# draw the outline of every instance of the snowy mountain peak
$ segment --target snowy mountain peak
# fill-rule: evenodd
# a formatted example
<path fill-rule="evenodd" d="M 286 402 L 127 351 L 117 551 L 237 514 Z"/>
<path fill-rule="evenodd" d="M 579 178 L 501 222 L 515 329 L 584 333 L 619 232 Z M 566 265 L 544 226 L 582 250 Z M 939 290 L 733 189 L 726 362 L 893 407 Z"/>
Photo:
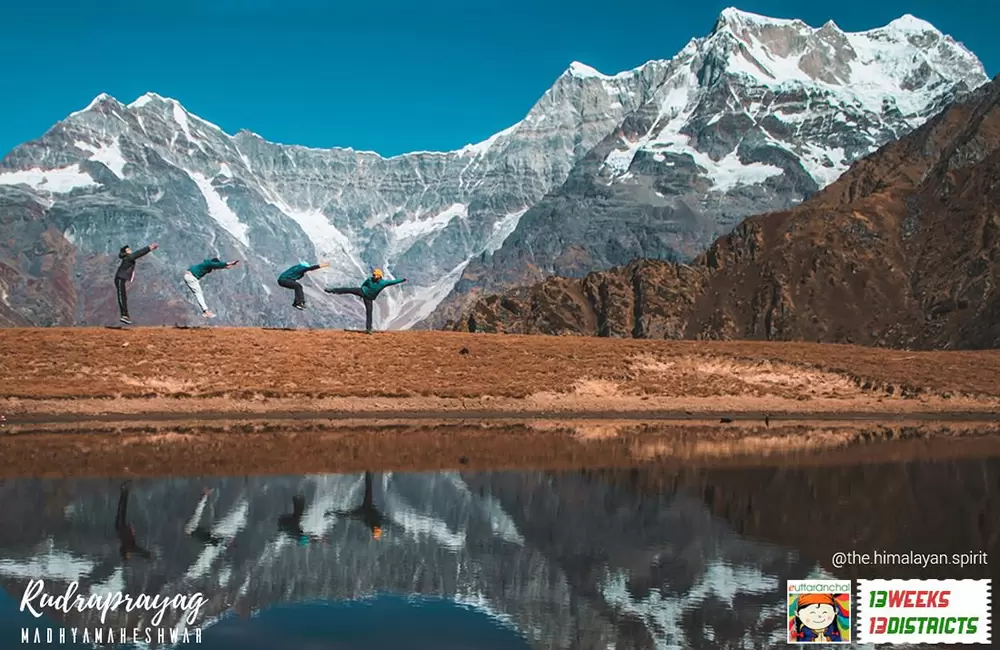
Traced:
<path fill-rule="evenodd" d="M 103 92 L 98 95 L 83 109 L 71 113 L 68 117 L 73 117 L 97 110 L 103 106 L 107 105 L 113 108 L 121 108 L 122 106 L 118 100 L 109 94 Z"/>
<path fill-rule="evenodd" d="M 926 21 L 909 14 L 904 15 L 890 22 L 885 29 L 906 32 L 911 32 L 920 33 L 931 32 L 941 35 L 940 31 L 930 23 Z"/>
<path fill-rule="evenodd" d="M 727 25 L 734 26 L 771 27 L 806 27 L 805 23 L 798 19 L 786 19 L 769 17 L 741 10 L 734 7 L 728 7 L 721 12 L 716 23 L 716 31 Z"/>
<path fill-rule="evenodd" d="M 600 78 L 604 79 L 611 78 L 607 75 L 605 75 L 592 67 L 577 61 L 573 61 L 567 69 L 567 73 L 572 76 L 579 78 Z"/>
<path fill-rule="evenodd" d="M 970 89 L 988 81 L 982 65 L 972 53 L 925 21 L 907 14 L 882 27 L 861 32 L 844 32 L 830 20 L 821 28 L 815 28 L 797 20 L 773 19 L 733 9 L 724 10 L 711 35 L 700 48 L 731 75 L 744 76 L 769 87 L 820 84 L 848 90 L 866 102 L 896 101 L 892 96 L 913 104 L 905 96 L 922 87 L 933 88 L 946 80 L 964 81 Z M 918 93 L 913 97 L 918 104 L 928 98 Z M 905 113 L 919 112 L 920 108 L 912 104 Z"/>
<path fill-rule="evenodd" d="M 162 103 L 177 103 L 176 100 L 164 97 L 154 92 L 147 92 L 128 105 L 128 108 L 133 109 L 141 108 L 151 103 L 157 102 Z"/>
<path fill-rule="evenodd" d="M 168 108 L 172 111 L 179 110 L 191 115 L 177 100 L 159 95 L 153 92 L 147 92 L 132 102 L 126 105 L 108 93 L 102 93 L 97 96 L 84 108 L 71 114 L 70 117 L 98 110 L 103 106 L 108 105 L 114 108 L 135 110 L 147 107 Z"/>

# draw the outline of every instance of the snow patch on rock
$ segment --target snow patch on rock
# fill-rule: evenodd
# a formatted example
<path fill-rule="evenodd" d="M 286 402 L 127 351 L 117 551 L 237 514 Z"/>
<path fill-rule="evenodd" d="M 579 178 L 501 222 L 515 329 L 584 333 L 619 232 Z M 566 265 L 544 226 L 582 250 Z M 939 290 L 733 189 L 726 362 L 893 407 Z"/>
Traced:
<path fill-rule="evenodd" d="M 200 173 L 187 171 L 188 174 L 197 186 L 206 202 L 209 215 L 224 229 L 245 246 L 249 246 L 248 232 L 250 227 L 241 221 L 238 216 L 229 206 L 225 198 L 221 196 L 212 184 L 211 180 Z"/>
<path fill-rule="evenodd" d="M 37 168 L 0 173 L 0 185 L 26 185 L 37 191 L 62 194 L 69 193 L 76 189 L 93 187 L 98 185 L 90 175 L 80 169 L 79 164 L 68 167 L 49 170 Z"/>
<path fill-rule="evenodd" d="M 393 226 L 392 232 L 397 241 L 403 242 L 425 237 L 443 229 L 455 219 L 464 219 L 468 217 L 468 205 L 457 203 L 426 219 L 415 218 Z"/>
<path fill-rule="evenodd" d="M 103 144 L 96 146 L 81 140 L 78 140 L 73 143 L 78 148 L 91 153 L 89 159 L 103 164 L 115 174 L 120 179 L 124 178 L 124 167 L 127 163 L 121 151 L 117 140 L 108 144 Z"/>

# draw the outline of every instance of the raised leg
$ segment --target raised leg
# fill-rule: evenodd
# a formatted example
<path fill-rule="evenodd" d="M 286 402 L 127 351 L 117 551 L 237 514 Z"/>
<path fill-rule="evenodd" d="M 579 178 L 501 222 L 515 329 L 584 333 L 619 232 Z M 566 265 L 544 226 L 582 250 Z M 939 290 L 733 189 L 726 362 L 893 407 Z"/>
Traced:
<path fill-rule="evenodd" d="M 361 298 L 365 298 L 360 288 L 354 287 L 331 287 L 324 290 L 328 293 L 338 295 L 353 295 Z"/>

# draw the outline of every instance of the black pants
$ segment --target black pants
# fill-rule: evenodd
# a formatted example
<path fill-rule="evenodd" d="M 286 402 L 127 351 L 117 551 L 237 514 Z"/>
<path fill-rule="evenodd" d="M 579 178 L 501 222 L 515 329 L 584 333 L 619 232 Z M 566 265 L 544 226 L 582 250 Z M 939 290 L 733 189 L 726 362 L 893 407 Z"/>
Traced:
<path fill-rule="evenodd" d="M 122 557 L 126 559 L 133 553 L 137 554 L 147 559 L 151 558 L 151 553 L 146 549 L 138 545 L 134 532 L 131 526 L 128 522 L 127 513 L 127 506 L 129 495 L 129 488 L 124 485 L 121 488 L 120 493 L 115 521 L 115 527 L 120 543 L 120 553 Z"/>
<path fill-rule="evenodd" d="M 127 303 L 127 298 L 126 287 L 127 281 L 124 279 L 116 277 L 115 280 L 116 294 L 121 317 L 129 318 Z"/>
<path fill-rule="evenodd" d="M 305 497 L 301 495 L 296 495 L 293 499 L 293 513 L 281 515 L 278 519 L 278 525 L 280 530 L 296 538 L 300 537 L 305 533 L 301 526 L 301 522 L 305 508 Z"/>
<path fill-rule="evenodd" d="M 115 527 L 116 531 L 120 531 L 124 528 L 128 528 L 127 513 L 127 506 L 129 495 L 129 489 L 123 485 L 120 490 L 120 492 L 115 522 Z"/>
<path fill-rule="evenodd" d="M 360 297 L 364 302 L 366 313 L 366 331 L 372 331 L 373 306 L 374 302 L 363 294 L 360 288 L 344 287 L 327 289 L 326 292 L 337 295 L 354 295 Z"/>
<path fill-rule="evenodd" d="M 295 294 L 293 305 L 305 305 L 304 290 L 301 284 L 297 281 L 285 279 L 279 279 L 278 283 L 281 287 L 294 290 Z"/>

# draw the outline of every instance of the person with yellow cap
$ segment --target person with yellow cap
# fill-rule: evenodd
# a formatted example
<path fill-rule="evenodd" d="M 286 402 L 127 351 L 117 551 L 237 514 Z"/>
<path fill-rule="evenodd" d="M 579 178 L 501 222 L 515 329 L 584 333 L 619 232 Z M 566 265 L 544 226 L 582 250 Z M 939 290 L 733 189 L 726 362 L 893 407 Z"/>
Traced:
<path fill-rule="evenodd" d="M 364 303 L 366 314 L 366 334 L 372 334 L 372 321 L 374 301 L 385 288 L 406 282 L 406 278 L 395 280 L 386 279 L 381 269 L 375 267 L 370 277 L 365 280 L 360 287 L 332 287 L 324 290 L 328 293 L 338 295 L 354 295 L 360 297 Z"/>

